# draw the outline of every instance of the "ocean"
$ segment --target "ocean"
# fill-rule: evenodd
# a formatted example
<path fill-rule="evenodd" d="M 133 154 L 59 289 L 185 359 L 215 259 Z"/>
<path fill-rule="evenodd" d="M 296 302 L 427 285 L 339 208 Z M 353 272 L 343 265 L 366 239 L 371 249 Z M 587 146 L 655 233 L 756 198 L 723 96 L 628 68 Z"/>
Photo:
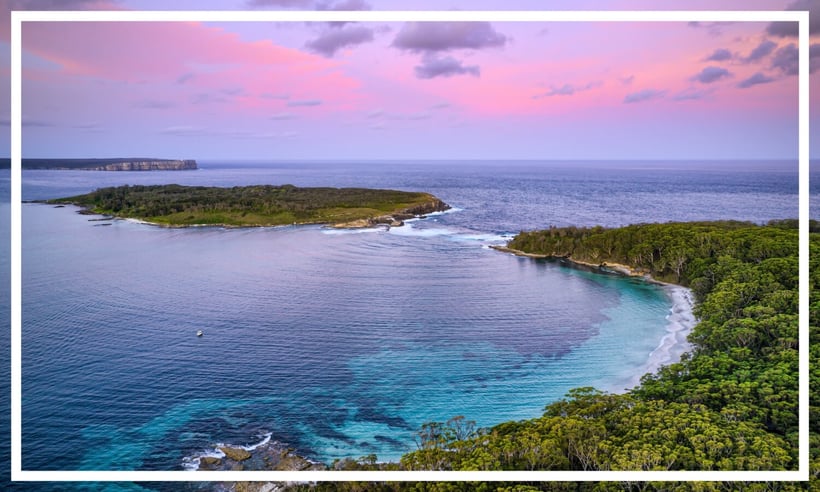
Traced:
<path fill-rule="evenodd" d="M 582 271 L 546 261 L 515 257 L 492 249 L 522 230 L 571 225 L 617 226 L 645 222 L 734 219 L 758 222 L 798 216 L 797 164 L 791 161 L 648 162 L 548 161 L 221 162 L 202 160 L 198 171 L 152 172 L 23 171 L 23 200 L 36 200 L 81 194 L 103 186 L 130 184 L 354 186 L 431 192 L 454 208 L 408 223 L 404 227 L 341 231 L 312 226 L 241 229 L 207 228 L 167 229 L 124 220 L 99 223 L 69 207 L 23 204 L 23 390 L 22 457 L 25 470 L 179 470 L 195 467 L 197 457 L 211 453 L 218 444 L 250 445 L 270 438 L 318 461 L 377 454 L 379 460 L 394 460 L 415 448 L 413 436 L 423 423 L 462 415 L 482 427 L 536 416 L 573 387 L 586 386 L 621 392 L 648 370 L 677 356 L 668 342 L 679 300 L 663 287 L 639 280 Z M 9 230 L 8 173 L 3 175 L 0 227 Z M 8 280 L 8 240 L 0 246 L 0 270 Z M 820 210 L 819 189 L 812 188 L 812 210 Z M 0 294 L 9 299 L 7 279 Z M 0 390 L 8 398 L 7 376 Z M 8 320 L 8 302 L 0 314 Z"/>

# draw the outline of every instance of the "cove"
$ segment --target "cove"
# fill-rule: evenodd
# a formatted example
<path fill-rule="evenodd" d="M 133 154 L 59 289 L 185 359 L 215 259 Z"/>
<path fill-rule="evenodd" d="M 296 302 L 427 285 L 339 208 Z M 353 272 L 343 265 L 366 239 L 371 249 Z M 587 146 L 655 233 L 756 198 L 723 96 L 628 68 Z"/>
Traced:
<path fill-rule="evenodd" d="M 642 370 L 664 336 L 672 301 L 664 288 L 638 280 L 571 269 L 493 251 L 487 246 L 503 242 L 506 237 L 452 226 L 439 215 L 388 230 L 331 231 L 313 226 L 246 229 L 203 228 L 172 230 L 121 220 L 103 228 L 71 208 L 24 205 L 23 458 L 26 469 L 176 469 L 220 443 L 252 444 L 267 434 L 309 458 L 329 462 L 336 458 L 374 454 L 387 461 L 413 449 L 413 435 L 423 423 L 463 415 L 483 426 L 540 415 L 542 408 L 576 386 L 594 386 L 615 391 L 623 389 Z"/>

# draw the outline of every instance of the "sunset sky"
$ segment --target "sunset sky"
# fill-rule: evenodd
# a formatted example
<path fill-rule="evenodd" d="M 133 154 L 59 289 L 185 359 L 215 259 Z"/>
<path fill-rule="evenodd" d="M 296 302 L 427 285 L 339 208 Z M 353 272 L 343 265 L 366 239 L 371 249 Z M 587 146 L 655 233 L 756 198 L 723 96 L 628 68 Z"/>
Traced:
<path fill-rule="evenodd" d="M 23 26 L 23 157 L 103 157 L 134 156 L 206 159 L 610 159 L 795 158 L 797 154 L 797 24 L 743 23 L 419 23 L 407 21 L 392 23 L 36 23 Z M 649 8 L 730 10 L 810 8 L 819 14 L 812 17 L 812 64 L 820 68 L 820 0 L 621 1 L 591 2 L 429 0 L 425 1 L 367 0 L 99 1 L 13 0 L 6 3 L 1 40 L 4 71 L 9 74 L 8 7 L 33 10 L 52 8 L 140 10 L 175 9 L 237 9 L 449 10 L 546 9 L 644 10 Z M 812 128 L 820 128 L 820 97 L 810 103 Z M 811 74 L 811 92 L 820 94 L 820 74 Z M 7 131 L 0 141 L 0 154 L 10 154 Z M 820 156 L 820 136 L 812 138 L 812 157 Z M 0 107 L 8 115 L 7 97 Z"/>

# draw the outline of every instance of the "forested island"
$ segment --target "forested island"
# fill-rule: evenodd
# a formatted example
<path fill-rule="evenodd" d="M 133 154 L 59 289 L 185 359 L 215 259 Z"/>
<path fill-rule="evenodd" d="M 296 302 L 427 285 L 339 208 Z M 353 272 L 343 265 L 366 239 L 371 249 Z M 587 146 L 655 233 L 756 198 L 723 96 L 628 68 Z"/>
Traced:
<path fill-rule="evenodd" d="M 23 158 L 21 162 L 21 169 L 54 170 L 84 170 L 107 171 L 162 171 L 197 170 L 197 164 L 195 160 L 187 159 L 183 160 L 173 159 L 141 158 L 75 158 L 71 159 L 57 158 Z M 10 167 L 10 159 L 5 159 L 0 163 L 0 167 Z"/>
<path fill-rule="evenodd" d="M 795 470 L 798 466 L 798 221 L 780 220 L 763 225 L 735 221 L 646 224 L 611 229 L 570 227 L 520 233 L 506 246 L 520 254 L 544 257 L 532 261 L 559 261 L 598 265 L 620 264 L 638 273 L 689 287 L 696 297 L 695 312 L 700 321 L 689 337 L 693 348 L 681 360 L 643 377 L 639 386 L 623 394 L 610 394 L 591 388 L 576 388 L 560 401 L 547 405 L 541 417 L 480 429 L 464 415 L 425 424 L 416 435 L 417 450 L 403 456 L 399 463 L 380 463 L 375 455 L 336 461 L 328 469 L 353 470 Z M 287 490 L 596 490 L 738 490 L 733 482 L 668 483 L 572 483 L 534 484 L 475 483 L 320 483 L 291 485 Z M 811 483 L 743 483 L 743 490 L 814 490 L 820 471 L 820 253 L 820 226 L 811 222 L 810 399 Z M 236 490 L 260 490 L 261 484 L 236 484 Z"/>
<path fill-rule="evenodd" d="M 123 218 L 133 218 L 168 227 L 182 227 L 206 225 L 232 227 L 249 227 L 300 224 L 325 224 L 346 228 L 369 227 L 376 225 L 401 226 L 404 220 L 449 209 L 448 205 L 429 193 L 359 188 L 304 188 L 291 185 L 274 186 L 266 185 L 222 187 L 186 186 L 173 184 L 167 185 L 106 187 L 87 194 L 46 201 L 52 204 L 71 204 L 81 206 L 89 212 Z"/>

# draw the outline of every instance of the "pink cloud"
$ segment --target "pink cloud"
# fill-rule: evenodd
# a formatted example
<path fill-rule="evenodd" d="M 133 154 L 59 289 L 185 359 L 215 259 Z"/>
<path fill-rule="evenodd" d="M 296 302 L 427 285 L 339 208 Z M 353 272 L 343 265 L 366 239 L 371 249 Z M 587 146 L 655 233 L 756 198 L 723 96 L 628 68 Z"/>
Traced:
<path fill-rule="evenodd" d="M 56 64 L 60 67 L 54 75 L 74 79 L 95 79 L 137 84 L 162 85 L 169 94 L 185 95 L 196 100 L 198 94 L 212 94 L 212 102 L 227 97 L 239 108 L 281 106 L 281 102 L 260 95 L 271 93 L 283 93 L 299 98 L 327 99 L 331 91 L 342 100 L 360 84 L 343 73 L 341 62 L 275 44 L 272 40 L 243 41 L 239 35 L 218 27 L 189 22 L 153 23 L 130 22 L 116 23 L 78 23 L 34 23 L 23 26 L 23 45 L 25 52 Z"/>

